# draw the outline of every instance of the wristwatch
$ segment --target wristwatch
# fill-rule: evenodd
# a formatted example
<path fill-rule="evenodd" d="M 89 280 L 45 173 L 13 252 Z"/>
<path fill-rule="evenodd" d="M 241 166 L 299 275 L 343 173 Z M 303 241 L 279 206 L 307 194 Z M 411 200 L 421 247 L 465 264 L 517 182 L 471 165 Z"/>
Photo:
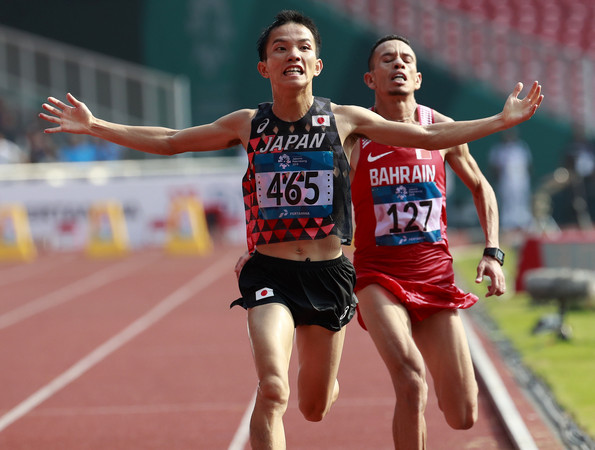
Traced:
<path fill-rule="evenodd" d="M 492 247 L 488 247 L 484 249 L 483 255 L 492 257 L 498 261 L 501 266 L 505 263 L 504 262 L 505 253 L 499 248 Z"/>

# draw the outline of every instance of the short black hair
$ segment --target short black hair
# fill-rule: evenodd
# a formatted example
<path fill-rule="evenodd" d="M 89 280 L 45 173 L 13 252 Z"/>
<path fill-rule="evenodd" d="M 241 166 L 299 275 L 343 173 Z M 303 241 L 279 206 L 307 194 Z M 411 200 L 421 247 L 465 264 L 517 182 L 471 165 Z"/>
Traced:
<path fill-rule="evenodd" d="M 266 48 L 271 32 L 275 29 L 289 23 L 295 23 L 304 26 L 309 29 L 312 34 L 314 39 L 316 56 L 318 57 L 320 53 L 321 41 L 320 35 L 317 27 L 312 19 L 297 11 L 293 10 L 283 10 L 277 14 L 274 21 L 262 32 L 257 41 L 257 49 L 260 61 L 265 61 L 267 57 Z"/>
<path fill-rule="evenodd" d="M 403 42 L 411 47 L 410 41 L 406 37 L 399 35 L 393 34 L 389 34 L 391 35 L 386 35 L 378 39 L 375 43 L 371 49 L 368 59 L 368 69 L 372 71 L 372 62 L 375 50 L 379 46 L 385 42 L 392 40 L 398 40 Z"/>

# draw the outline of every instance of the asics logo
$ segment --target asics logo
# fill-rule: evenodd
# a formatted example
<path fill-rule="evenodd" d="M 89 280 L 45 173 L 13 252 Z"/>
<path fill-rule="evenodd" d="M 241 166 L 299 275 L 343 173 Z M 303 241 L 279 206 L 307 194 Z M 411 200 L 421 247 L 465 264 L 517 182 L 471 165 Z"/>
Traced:
<path fill-rule="evenodd" d="M 394 151 L 391 151 L 387 152 L 374 156 L 370 153 L 368 154 L 367 161 L 371 163 L 379 159 L 392 153 Z"/>
<path fill-rule="evenodd" d="M 257 130 L 257 133 L 262 133 L 267 126 L 268 126 L 269 122 L 269 118 L 267 118 L 258 126 Z"/>
<path fill-rule="evenodd" d="M 340 316 L 339 320 L 341 321 L 346 317 L 350 310 L 350 306 L 348 305 L 344 310 L 343 314 Z"/>

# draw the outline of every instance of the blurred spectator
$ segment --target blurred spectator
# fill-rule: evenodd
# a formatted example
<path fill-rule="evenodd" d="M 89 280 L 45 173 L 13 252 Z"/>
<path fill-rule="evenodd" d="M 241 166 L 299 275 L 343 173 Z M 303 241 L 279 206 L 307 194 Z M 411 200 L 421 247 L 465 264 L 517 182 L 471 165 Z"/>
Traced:
<path fill-rule="evenodd" d="M 45 134 L 40 130 L 32 130 L 27 133 L 28 160 L 32 163 L 56 162 L 57 158 L 55 147 L 53 142 L 50 137 Z"/>
<path fill-rule="evenodd" d="M 121 159 L 122 151 L 122 147 L 108 141 L 96 138 L 92 140 L 96 150 L 96 159 L 100 161 L 106 161 L 117 160 Z"/>
<path fill-rule="evenodd" d="M 80 135 L 70 135 L 67 140 L 58 140 L 47 135 L 43 132 L 45 125 L 40 123 L 35 111 L 28 111 L 17 103 L 14 105 L 0 97 L 0 164 L 13 163 L 24 163 L 71 162 L 119 160 L 123 158 L 125 149 L 115 144 L 99 139 L 95 139 Z M 18 117 L 25 117 L 29 121 L 26 125 Z"/>
<path fill-rule="evenodd" d="M 73 134 L 69 136 L 68 145 L 61 147 L 58 151 L 59 160 L 63 162 L 78 162 L 95 161 L 97 158 L 97 147 L 85 136 Z"/>
<path fill-rule="evenodd" d="M 591 177 L 595 175 L 595 145 L 587 139 L 585 132 L 582 128 L 575 128 L 572 140 L 565 150 L 564 160 L 564 166 L 572 173 L 583 179 Z"/>
<path fill-rule="evenodd" d="M 592 221 L 589 209 L 592 202 L 595 198 L 593 191 L 595 187 L 595 145 L 589 141 L 583 128 L 575 128 L 572 140 L 566 148 L 564 155 L 564 159 L 563 166 L 569 171 L 570 177 L 570 184 L 572 192 L 572 204 L 578 225 L 583 228 L 592 228 Z"/>
<path fill-rule="evenodd" d="M 12 142 L 17 142 L 22 130 L 20 129 L 19 122 L 17 116 L 11 108 L 0 98 L 0 133 L 7 139 Z"/>
<path fill-rule="evenodd" d="M 531 177 L 532 157 L 530 149 L 526 142 L 519 138 L 516 129 L 508 129 L 501 133 L 502 140 L 491 148 L 489 156 L 490 165 L 496 178 L 496 191 L 500 213 L 500 223 L 503 231 L 520 230 L 526 230 L 532 223 L 531 190 Z"/>
<path fill-rule="evenodd" d="M 26 162 L 25 154 L 21 148 L 17 144 L 10 140 L 6 138 L 0 129 L 0 164 L 8 164 L 21 163 Z"/>

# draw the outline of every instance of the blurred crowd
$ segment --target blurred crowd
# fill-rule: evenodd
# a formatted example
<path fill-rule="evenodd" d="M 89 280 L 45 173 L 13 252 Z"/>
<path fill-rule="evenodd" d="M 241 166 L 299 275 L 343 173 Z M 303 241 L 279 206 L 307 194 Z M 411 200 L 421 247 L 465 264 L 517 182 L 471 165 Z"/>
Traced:
<path fill-rule="evenodd" d="M 539 179 L 533 180 L 533 152 L 528 143 L 519 136 L 517 129 L 507 130 L 499 134 L 501 140 L 490 149 L 489 160 L 493 185 L 497 196 L 501 228 L 504 233 L 534 229 L 546 230 L 559 225 L 576 225 L 586 230 L 593 227 L 595 212 L 595 142 L 587 136 L 583 128 L 574 128 L 572 137 L 560 154 L 557 167 L 553 173 Z"/>
<path fill-rule="evenodd" d="M 23 111 L 16 108 L 0 97 L 0 164 L 26 163 L 65 162 L 98 161 L 122 159 L 124 149 L 115 144 L 81 135 L 68 135 L 57 137 L 47 135 L 43 131 L 47 124 L 38 119 L 36 111 Z"/>

